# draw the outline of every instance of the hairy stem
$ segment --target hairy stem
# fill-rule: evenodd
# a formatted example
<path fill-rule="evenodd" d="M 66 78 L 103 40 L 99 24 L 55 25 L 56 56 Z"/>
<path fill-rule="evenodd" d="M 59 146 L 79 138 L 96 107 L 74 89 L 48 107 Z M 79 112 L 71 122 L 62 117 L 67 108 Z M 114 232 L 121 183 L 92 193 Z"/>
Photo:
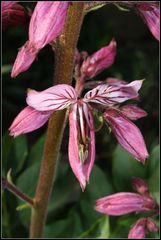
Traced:
<path fill-rule="evenodd" d="M 49 122 L 44 150 L 41 166 L 40 173 L 35 196 L 34 199 L 34 205 L 32 209 L 32 213 L 30 231 L 30 238 L 41 238 L 43 234 L 43 230 L 47 213 L 48 203 L 52 188 L 54 179 L 57 162 L 58 157 L 63 133 L 65 125 L 65 111 L 59 111 L 54 113 Z M 67 84 L 71 84 L 72 77 L 73 73 L 74 59 L 75 51 L 83 19 L 84 13 L 84 3 L 80 2 L 76 3 L 76 2 L 70 5 L 64 29 L 60 37 L 58 38 L 55 49 L 56 61 L 54 79 L 54 84 L 60 84 L 64 83 Z"/>

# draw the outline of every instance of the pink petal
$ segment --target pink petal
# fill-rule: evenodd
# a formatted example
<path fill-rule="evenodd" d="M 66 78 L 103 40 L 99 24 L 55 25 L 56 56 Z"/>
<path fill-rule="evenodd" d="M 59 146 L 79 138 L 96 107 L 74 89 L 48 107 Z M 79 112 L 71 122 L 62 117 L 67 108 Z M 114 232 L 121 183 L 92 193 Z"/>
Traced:
<path fill-rule="evenodd" d="M 24 46 L 19 50 L 18 54 L 12 69 L 11 77 L 15 77 L 20 73 L 26 71 L 31 65 L 35 59 L 38 52 L 38 51 L 30 42 L 26 42 Z"/>
<path fill-rule="evenodd" d="M 133 212 L 145 212 L 150 210 L 150 206 L 149 202 L 150 202 L 148 198 L 135 193 L 125 192 L 120 192 L 122 193 L 118 193 L 110 195 L 106 197 L 101 198 L 96 201 L 96 208 L 95 206 L 96 211 L 97 211 L 104 214 L 116 216 L 127 214 Z"/>
<path fill-rule="evenodd" d="M 29 40 L 35 45 L 37 49 L 41 49 L 52 41 L 57 37 L 59 36 L 62 30 L 64 25 L 68 7 L 69 3 L 70 2 L 62 1 L 38 1 L 38 2 L 34 10 L 33 14 L 31 18 L 29 29 Z"/>
<path fill-rule="evenodd" d="M 96 52 L 91 56 L 86 59 L 83 63 L 81 69 L 82 75 L 84 75 L 84 78 L 87 79 L 92 78 L 97 75 L 105 69 L 111 66 L 113 63 L 115 59 L 116 53 L 116 41 L 113 39 L 108 46 L 102 48 Z"/>
<path fill-rule="evenodd" d="M 137 11 L 138 11 L 140 15 L 143 19 L 144 21 L 147 25 L 149 29 L 155 38 L 159 41 L 160 41 L 160 7 L 158 3 L 141 3 L 139 4 L 135 4 L 135 7 Z"/>
<path fill-rule="evenodd" d="M 36 110 L 28 106 L 22 110 L 15 119 L 9 129 L 10 133 L 10 135 L 16 137 L 19 135 L 34 131 L 44 125 L 48 120 L 52 112 L 39 112 Z"/>
<path fill-rule="evenodd" d="M 128 237 L 128 239 L 143 239 L 145 238 L 146 226 L 146 218 L 143 218 L 139 219 L 131 229 L 129 232 Z"/>
<path fill-rule="evenodd" d="M 75 103 L 77 99 L 76 93 L 73 87 L 69 85 L 65 84 L 58 84 L 60 85 L 56 85 L 45 90 L 40 92 L 38 92 L 34 90 L 29 90 L 28 95 L 26 100 L 28 105 L 34 108 L 39 111 L 59 110 L 61 110 L 68 107 L 71 104 Z"/>
<path fill-rule="evenodd" d="M 121 84 L 118 86 L 106 84 L 102 84 L 98 86 L 92 90 L 86 93 L 84 100 L 87 102 L 93 102 L 107 106 L 110 106 L 119 103 L 121 103 L 129 99 L 133 99 L 137 97 L 138 97 L 138 92 L 141 87 L 143 81 L 141 80 L 137 80 L 135 81 L 134 81 L 129 84 L 124 85 L 126 84 L 121 85 Z"/>
<path fill-rule="evenodd" d="M 128 118 L 132 120 L 136 120 L 143 117 L 147 116 L 147 113 L 143 110 L 135 105 L 127 105 L 120 108 L 120 109 L 123 114 Z"/>
<path fill-rule="evenodd" d="M 72 169 L 81 186 L 82 190 L 84 190 L 86 186 L 86 184 L 89 180 L 90 174 L 94 163 L 95 157 L 95 140 L 94 127 L 93 118 L 88 108 L 84 107 L 83 106 L 83 111 L 89 111 L 85 113 L 84 114 L 84 120 L 86 125 L 84 126 L 85 130 L 89 130 L 87 136 L 89 141 L 88 145 L 87 154 L 86 158 L 84 162 L 81 161 L 79 153 L 80 149 L 79 150 L 80 143 L 78 138 L 80 137 L 78 135 L 79 127 L 78 123 L 79 119 L 77 109 L 78 105 L 76 103 L 69 115 L 70 132 L 69 141 L 69 152 L 68 150 L 69 156 L 69 161 Z M 88 124 L 87 122 L 89 122 L 90 124 L 91 128 L 90 130 Z M 88 117 L 88 121 L 86 121 L 86 117 Z"/>
<path fill-rule="evenodd" d="M 130 121 L 123 115 L 118 111 L 115 109 L 110 109 L 105 112 L 104 116 L 106 120 L 110 126 L 112 130 L 120 145 L 131 154 L 139 161 L 143 163 L 144 163 L 147 157 L 149 156 L 145 145 L 144 140 L 140 131 L 137 127 L 136 125 L 135 125 Z"/>

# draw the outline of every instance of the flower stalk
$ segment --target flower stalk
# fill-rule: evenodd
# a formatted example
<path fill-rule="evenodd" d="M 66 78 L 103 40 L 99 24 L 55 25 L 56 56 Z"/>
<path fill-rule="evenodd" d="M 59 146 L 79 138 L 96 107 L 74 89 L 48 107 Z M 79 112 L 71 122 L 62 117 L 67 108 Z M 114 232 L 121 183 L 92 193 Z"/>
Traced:
<path fill-rule="evenodd" d="M 53 184 L 57 162 L 58 157 L 63 133 L 65 125 L 65 119 L 66 111 L 61 111 L 56 113 L 50 118 L 49 122 L 44 150 L 41 166 L 39 178 L 35 195 L 34 200 L 34 205 L 32 209 L 31 223 L 30 228 L 30 238 L 41 238 L 43 234 L 43 230 L 47 213 L 47 208 L 49 199 Z M 70 84 L 72 79 L 74 60 L 75 51 L 84 14 L 84 3 L 79 2 L 70 5 L 67 16 L 66 22 L 62 33 L 57 40 L 54 46 L 56 62 L 54 72 L 54 84 L 59 84 L 63 83 Z"/>

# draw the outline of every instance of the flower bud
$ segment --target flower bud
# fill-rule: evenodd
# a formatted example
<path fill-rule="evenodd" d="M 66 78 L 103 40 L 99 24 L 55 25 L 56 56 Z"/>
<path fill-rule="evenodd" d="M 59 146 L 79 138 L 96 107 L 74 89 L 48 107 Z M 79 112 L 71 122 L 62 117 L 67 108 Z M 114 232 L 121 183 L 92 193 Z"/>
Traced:
<path fill-rule="evenodd" d="M 102 48 L 96 52 L 92 55 L 87 58 L 83 63 L 81 68 L 81 72 L 84 77 L 84 79 L 89 79 L 94 77 L 101 72 L 112 65 L 115 59 L 116 53 L 116 41 L 113 39 L 108 46 Z"/>
<path fill-rule="evenodd" d="M 19 50 L 18 54 L 12 69 L 11 76 L 11 77 L 15 77 L 20 73 L 26 71 L 31 65 L 35 59 L 37 55 L 38 51 L 33 44 L 28 41 L 27 41 L 23 47 Z"/>
<path fill-rule="evenodd" d="M 146 226 L 146 218 L 142 218 L 140 219 L 136 222 L 136 223 L 131 229 L 129 232 L 128 237 L 128 239 L 143 239 L 145 238 Z"/>
<path fill-rule="evenodd" d="M 96 206 L 95 208 L 98 212 L 110 215 L 117 216 L 130 213 L 133 212 L 144 212 L 148 211 L 152 209 L 154 204 L 152 199 L 149 198 L 135 193 L 125 192 L 120 192 L 122 193 L 117 193 L 97 200 L 96 202 Z"/>
<path fill-rule="evenodd" d="M 147 183 L 143 180 L 139 178 L 136 178 L 136 177 L 132 179 L 132 184 L 133 188 L 139 193 L 142 194 L 148 194 L 149 193 L 149 189 Z"/>

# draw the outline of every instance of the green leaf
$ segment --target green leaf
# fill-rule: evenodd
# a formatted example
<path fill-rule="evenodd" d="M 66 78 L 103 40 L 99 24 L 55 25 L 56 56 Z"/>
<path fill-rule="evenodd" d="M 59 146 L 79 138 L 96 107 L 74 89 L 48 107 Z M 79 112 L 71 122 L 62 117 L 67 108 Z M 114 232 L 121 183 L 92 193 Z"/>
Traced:
<path fill-rule="evenodd" d="M 2 154 L 3 160 L 3 167 L 4 175 L 6 175 L 9 169 L 12 169 L 13 175 L 21 170 L 25 162 L 28 152 L 26 137 L 27 136 L 20 136 L 14 139 L 6 133 L 4 136 L 3 141 L 3 156 Z"/>
<path fill-rule="evenodd" d="M 9 136 L 8 133 L 8 132 L 3 136 L 2 145 L 2 153 L 3 169 L 3 174 L 5 175 L 8 171 L 8 160 L 11 149 L 12 146 L 14 142 L 13 137 Z"/>
<path fill-rule="evenodd" d="M 95 223 L 97 226 L 97 222 L 100 218 L 100 213 L 96 212 L 94 208 L 95 206 L 95 201 L 99 198 L 106 196 L 113 193 L 113 187 L 111 184 L 111 182 L 109 176 L 102 171 L 99 167 L 95 165 L 92 170 L 91 176 L 90 178 L 90 182 L 86 189 L 84 193 L 82 193 L 80 204 L 80 208 L 81 214 L 83 219 L 86 219 L 86 221 L 84 221 L 84 232 L 88 232 L 87 231 L 95 226 Z M 90 237 L 96 237 L 96 230 L 95 233 L 93 231 L 92 234 Z M 99 233 L 100 235 L 100 230 Z"/>
<path fill-rule="evenodd" d="M 100 218 L 95 222 L 94 222 L 92 226 L 82 234 L 81 233 L 80 238 L 84 238 L 86 237 L 91 238 L 91 237 L 93 238 L 108 239 L 109 235 L 109 218 L 108 216 L 104 216 Z"/>
<path fill-rule="evenodd" d="M 74 175 L 69 165 L 69 162 L 65 163 L 61 161 L 63 157 L 64 156 L 60 157 L 57 168 L 56 177 L 54 184 L 54 189 L 51 195 L 51 198 L 49 206 L 49 211 L 56 212 L 54 211 L 59 211 L 66 205 L 73 201 L 76 201 L 78 198 L 81 190 L 79 184 Z"/>
<path fill-rule="evenodd" d="M 33 163 L 38 161 L 39 162 L 41 161 L 43 153 L 44 146 L 45 140 L 45 135 L 44 135 L 40 137 L 36 143 L 35 143 L 30 151 L 28 158 L 28 165 L 32 165 Z"/>
<path fill-rule="evenodd" d="M 132 177 L 135 177 L 146 178 L 147 173 L 147 169 L 146 165 L 143 166 L 142 164 L 137 161 L 127 152 L 120 146 L 118 145 L 115 150 L 114 152 L 113 159 L 113 170 L 112 168 L 113 179 L 116 189 L 118 192 L 123 191 L 127 191 L 132 190 L 131 181 Z"/>
<path fill-rule="evenodd" d="M 46 226 L 45 228 L 45 232 L 44 234 L 46 238 L 73 238 L 78 237 L 78 236 L 82 231 L 82 224 L 79 216 L 77 213 L 75 208 L 72 208 L 72 209 L 69 213 L 65 219 L 63 219 L 56 221 L 51 224 Z"/>
<path fill-rule="evenodd" d="M 148 160 L 148 171 L 149 175 L 148 180 L 149 188 L 152 195 L 154 196 L 158 203 L 160 202 L 159 185 L 160 180 L 159 171 L 159 160 L 160 150 L 159 145 L 155 147 L 152 152 L 149 159 Z"/>
<path fill-rule="evenodd" d="M 31 197 L 33 197 L 35 192 L 36 186 L 38 179 L 40 164 L 40 162 L 35 162 L 35 163 L 24 171 L 22 173 L 18 178 L 16 182 L 16 186 L 21 189 L 24 193 Z M 23 225 L 27 227 L 29 223 L 31 214 L 31 209 L 24 209 L 24 211 L 20 211 L 19 214 L 20 217 Z M 22 204 L 22 201 L 18 199 L 19 204 Z"/>

